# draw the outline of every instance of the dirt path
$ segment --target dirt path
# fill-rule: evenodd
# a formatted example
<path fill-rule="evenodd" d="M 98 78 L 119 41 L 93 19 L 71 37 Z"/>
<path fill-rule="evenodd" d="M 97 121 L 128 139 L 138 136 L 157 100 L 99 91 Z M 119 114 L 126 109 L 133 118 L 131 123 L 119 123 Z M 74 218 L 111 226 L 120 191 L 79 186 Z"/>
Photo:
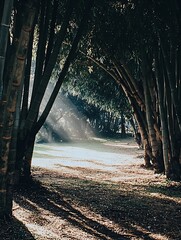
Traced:
<path fill-rule="evenodd" d="M 22 184 L 21 189 L 16 191 L 13 209 L 13 213 L 16 219 L 13 230 L 15 238 L 6 238 L 4 239 L 70 240 L 118 240 L 125 239 L 172 240 L 181 239 L 181 188 L 180 184 L 166 181 L 163 175 L 155 175 L 151 170 L 147 170 L 140 166 L 144 162 L 141 157 L 143 153 L 132 140 L 112 141 L 100 139 L 94 139 L 94 141 L 70 144 L 72 145 L 40 145 L 36 146 L 33 163 L 33 181 L 29 187 Z"/>

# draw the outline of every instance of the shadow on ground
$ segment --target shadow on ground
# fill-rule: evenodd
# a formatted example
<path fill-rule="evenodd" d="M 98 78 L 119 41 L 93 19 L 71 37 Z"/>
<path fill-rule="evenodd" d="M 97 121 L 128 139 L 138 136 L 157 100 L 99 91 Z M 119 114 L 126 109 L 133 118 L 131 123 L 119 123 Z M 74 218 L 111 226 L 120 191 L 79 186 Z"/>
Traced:
<path fill-rule="evenodd" d="M 67 221 L 74 226 L 95 237 L 102 240 L 111 239 L 115 240 L 134 239 L 144 239 L 148 240 L 157 239 L 181 239 L 181 205 L 173 199 L 161 198 L 157 195 L 147 196 L 138 190 L 140 186 L 134 186 L 134 190 L 130 188 L 129 184 L 125 183 L 114 184 L 112 183 L 100 183 L 90 180 L 66 177 L 60 174 L 46 170 L 46 174 L 43 174 L 36 176 L 29 186 L 22 184 L 15 194 L 15 202 L 25 208 L 40 215 L 38 208 L 48 210 L 53 214 Z M 98 220 L 89 216 L 88 212 L 81 211 L 79 207 L 83 207 L 107 220 L 112 222 L 114 226 L 109 227 L 109 224 L 103 224 Z M 164 189 L 165 196 L 174 194 L 175 189 Z M 146 190 L 154 193 L 159 193 L 159 187 L 151 187 Z M 162 236 L 164 238 L 155 238 L 155 234 Z"/>
<path fill-rule="evenodd" d="M 10 219 L 12 220 L 4 221 L 0 221 L 0 239 L 3 240 L 33 240 L 35 239 L 23 223 L 22 223 L 15 218 Z"/>

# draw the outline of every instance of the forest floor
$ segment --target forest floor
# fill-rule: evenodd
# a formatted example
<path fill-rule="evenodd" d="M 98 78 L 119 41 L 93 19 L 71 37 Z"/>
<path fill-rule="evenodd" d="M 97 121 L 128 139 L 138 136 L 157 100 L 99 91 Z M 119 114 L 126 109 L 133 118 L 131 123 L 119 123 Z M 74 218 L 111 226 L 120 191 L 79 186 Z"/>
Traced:
<path fill-rule="evenodd" d="M 135 240 L 143 239 L 150 240 L 172 240 L 181 239 L 181 183 L 166 181 L 164 175 L 154 174 L 152 170 L 145 169 L 143 166 L 143 150 L 138 150 L 137 146 L 132 139 L 112 140 L 94 139 L 93 143 L 77 143 L 70 146 L 65 145 L 53 146 L 38 145 L 35 150 L 33 163 L 32 182 L 28 186 L 22 183 L 20 188 L 16 190 L 14 195 L 13 214 L 14 217 L 11 223 L 1 224 L 0 239 L 25 240 L 95 240 L 124 240 L 128 239 Z"/>

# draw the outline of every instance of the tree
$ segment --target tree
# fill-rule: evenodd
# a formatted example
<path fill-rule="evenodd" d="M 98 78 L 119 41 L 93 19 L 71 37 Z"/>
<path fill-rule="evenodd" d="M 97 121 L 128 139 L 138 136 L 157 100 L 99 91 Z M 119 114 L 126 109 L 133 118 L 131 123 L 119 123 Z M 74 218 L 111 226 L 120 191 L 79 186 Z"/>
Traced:
<path fill-rule="evenodd" d="M 10 195 L 9 190 L 11 187 L 12 181 L 12 177 L 14 166 L 14 161 L 11 159 L 9 159 L 10 146 L 10 142 L 12 137 L 12 134 L 14 114 L 16 110 L 17 97 L 19 89 L 20 88 L 23 75 L 23 70 L 26 58 L 28 45 L 33 24 L 36 11 L 35 2 L 33 1 L 28 1 L 24 8 L 24 20 L 21 29 L 18 43 L 15 49 L 14 61 L 12 65 L 12 71 L 10 76 L 9 84 L 7 89 L 3 88 L 3 95 L 1 103 L 2 110 L 1 129 L 1 140 L 0 138 L 1 144 L 0 143 L 1 148 L 0 157 L 1 164 L 0 185 L 1 193 L 0 200 L 1 198 L 0 205 L 0 217 L 11 215 L 12 207 L 12 201 L 13 200 L 9 201 L 9 197 Z M 6 9 L 3 10 L 6 11 Z"/>
<path fill-rule="evenodd" d="M 2 218 L 11 214 L 12 208 L 12 193 L 14 181 L 14 175 L 16 172 L 16 180 L 19 180 L 22 168 L 26 178 L 30 178 L 31 160 L 35 137 L 50 111 L 62 83 L 75 56 L 80 39 L 84 31 L 89 14 L 93 1 L 74 1 L 70 0 L 64 1 L 35 1 L 16 1 L 14 4 L 14 11 L 8 10 L 4 1 L 4 11 L 1 15 L 3 16 L 1 21 L 3 27 L 4 21 L 4 14 L 12 17 L 12 28 L 9 29 L 9 33 L 2 36 L 2 40 L 8 43 L 6 51 L 2 53 L 2 57 L 6 56 L 6 60 L 0 65 L 3 76 L 1 80 L 2 97 L 0 102 L 1 106 L 1 114 L 0 124 L 1 128 L 0 135 L 0 144 L 1 148 L 0 157 L 1 166 L 0 185 L 1 194 L 0 209 L 0 215 Z M 71 40 L 65 58 L 65 60 L 59 73 L 58 79 L 52 94 L 48 101 L 44 111 L 39 119 L 39 108 L 54 68 L 57 63 L 63 44 L 67 39 Z M 31 67 L 34 57 L 35 47 L 37 51 L 35 63 L 35 70 Z M 30 94 L 30 83 L 34 77 L 34 85 L 32 94 Z M 31 98 L 30 106 L 28 100 L 30 95 Z M 7 57 L 10 57 L 8 62 Z"/>
<path fill-rule="evenodd" d="M 167 178 L 180 180 L 181 176 L 180 155 L 180 109 L 178 105 L 180 97 L 180 73 L 179 69 L 180 57 L 180 17 L 178 13 L 180 8 L 180 4 L 177 0 L 172 3 L 169 1 L 156 1 L 108 1 L 96 4 L 95 16 L 92 28 L 86 40 L 87 47 L 87 57 L 107 72 L 118 84 L 124 91 L 133 109 L 139 128 L 143 140 L 145 152 L 145 163 L 148 167 L 152 162 L 156 172 L 165 172 Z"/>
<path fill-rule="evenodd" d="M 0 31 L 0 67 L 0 100 L 2 99 L 3 87 L 3 76 L 5 63 L 5 59 L 7 48 L 7 44 L 9 40 L 9 35 L 8 37 L 10 24 L 11 13 L 13 5 L 13 1 L 12 0 L 10 1 L 3 2 L 4 6 L 4 9 L 2 5 L 2 8 L 3 10 L 1 14 L 2 15 Z"/>

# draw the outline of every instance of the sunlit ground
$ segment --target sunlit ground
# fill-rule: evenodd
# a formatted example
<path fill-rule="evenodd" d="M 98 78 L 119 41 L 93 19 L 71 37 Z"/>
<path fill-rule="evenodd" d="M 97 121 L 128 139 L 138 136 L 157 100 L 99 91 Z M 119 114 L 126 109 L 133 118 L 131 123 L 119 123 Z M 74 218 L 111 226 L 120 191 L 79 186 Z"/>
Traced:
<path fill-rule="evenodd" d="M 57 168 L 57 165 L 66 166 L 88 168 L 101 170 L 115 171 L 123 164 L 129 165 L 130 164 L 138 163 L 138 159 L 136 159 L 136 156 L 131 158 L 125 153 L 119 154 L 119 147 L 128 149 L 132 149 L 132 154 L 136 154 L 138 151 L 136 144 L 129 145 L 128 143 L 121 142 L 123 143 L 113 143 L 106 141 L 103 144 L 99 141 L 84 141 L 80 141 L 76 143 L 71 143 L 49 144 L 38 144 L 36 145 L 33 157 L 33 165 L 35 166 L 51 168 Z M 114 144 L 115 148 L 108 148 Z"/>

